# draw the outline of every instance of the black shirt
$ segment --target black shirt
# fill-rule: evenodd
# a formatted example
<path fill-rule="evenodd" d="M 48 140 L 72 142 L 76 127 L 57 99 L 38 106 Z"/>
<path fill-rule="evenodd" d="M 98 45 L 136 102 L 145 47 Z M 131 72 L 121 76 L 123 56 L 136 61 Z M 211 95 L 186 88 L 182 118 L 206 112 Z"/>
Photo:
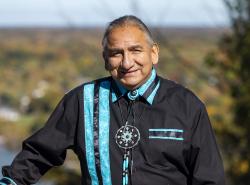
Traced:
<path fill-rule="evenodd" d="M 84 111 L 84 87 L 92 83 L 83 84 L 67 93 L 62 99 L 48 120 L 45 126 L 23 142 L 22 150 L 15 158 L 11 165 L 3 167 L 2 172 L 5 177 L 2 181 L 3 184 L 12 179 L 17 185 L 28 185 L 37 182 L 42 175 L 48 171 L 51 167 L 60 165 L 64 162 L 67 149 L 71 149 L 75 152 L 79 159 L 82 173 L 82 180 L 81 184 L 88 185 L 98 185 L 96 184 L 115 185 L 122 184 L 123 157 L 124 149 L 118 147 L 115 137 L 118 129 L 124 125 L 126 120 L 138 129 L 140 133 L 140 139 L 138 143 L 131 151 L 133 165 L 130 165 L 129 185 L 224 185 L 224 172 L 221 158 L 218 149 L 215 138 L 204 104 L 189 90 L 174 82 L 159 77 L 157 82 L 154 78 L 154 83 L 150 84 L 146 86 L 147 97 L 141 96 L 133 101 L 133 105 L 130 107 L 131 102 L 123 91 L 110 76 L 93 82 L 95 84 L 106 81 L 110 83 L 109 105 L 110 119 L 108 129 L 102 130 L 101 137 L 108 137 L 108 143 L 102 145 L 103 140 L 98 140 L 99 135 L 91 130 L 86 130 L 86 119 Z M 99 127 L 93 119 L 92 130 L 105 129 L 100 121 Z M 98 108 L 93 105 L 93 114 L 96 115 Z M 94 148 L 89 151 L 86 145 L 93 145 Z M 94 140 L 90 142 L 86 137 L 93 136 Z M 94 104 L 97 98 L 103 98 L 94 96 L 93 102 Z M 91 171 L 91 164 L 95 171 Z M 107 158 L 101 157 L 107 154 Z M 106 166 L 102 169 L 104 162 Z M 91 161 L 94 157 L 96 161 Z M 151 91 L 147 90 L 151 87 Z"/>

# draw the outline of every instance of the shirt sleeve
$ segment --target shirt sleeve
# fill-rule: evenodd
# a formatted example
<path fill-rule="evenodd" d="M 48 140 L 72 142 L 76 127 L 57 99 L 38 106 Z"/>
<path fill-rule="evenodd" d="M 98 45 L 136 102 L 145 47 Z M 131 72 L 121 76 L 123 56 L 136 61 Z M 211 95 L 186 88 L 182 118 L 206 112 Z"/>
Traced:
<path fill-rule="evenodd" d="M 202 103 L 202 106 L 196 116 L 196 123 L 193 129 L 193 133 L 191 139 L 191 169 L 192 176 L 191 180 L 193 185 L 225 185 L 224 170 L 222 161 L 216 141 L 214 133 L 205 107 Z"/>
<path fill-rule="evenodd" d="M 0 183 L 1 184 L 8 184 L 26 185 L 33 184 L 37 182 L 41 176 L 45 174 L 51 167 L 60 165 L 64 162 L 66 155 L 66 150 L 74 147 L 74 141 L 78 110 L 77 106 L 78 104 L 76 98 L 71 96 L 70 99 L 66 94 L 51 115 L 44 127 L 39 130 L 34 134 L 25 140 L 24 140 L 22 145 L 22 149 L 15 158 L 10 166 L 4 166 L 2 169 L 2 173 L 4 177 Z"/>

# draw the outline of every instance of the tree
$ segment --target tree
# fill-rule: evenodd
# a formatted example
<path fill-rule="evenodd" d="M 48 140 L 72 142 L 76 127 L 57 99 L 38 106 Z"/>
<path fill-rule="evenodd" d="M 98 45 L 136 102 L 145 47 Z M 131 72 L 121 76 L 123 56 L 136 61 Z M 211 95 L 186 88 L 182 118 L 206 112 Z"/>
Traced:
<path fill-rule="evenodd" d="M 223 35 L 219 43 L 218 51 L 211 52 L 206 59 L 207 63 L 215 69 L 215 74 L 219 80 L 217 87 L 226 94 L 229 93 L 232 99 L 232 123 L 227 123 L 228 126 L 223 128 L 224 129 L 220 132 L 223 144 L 224 159 L 227 159 L 226 164 L 227 175 L 230 177 L 230 184 L 245 185 L 250 184 L 250 132 L 250 0 L 224 0 L 225 5 L 226 5 L 231 23 L 231 30 Z"/>

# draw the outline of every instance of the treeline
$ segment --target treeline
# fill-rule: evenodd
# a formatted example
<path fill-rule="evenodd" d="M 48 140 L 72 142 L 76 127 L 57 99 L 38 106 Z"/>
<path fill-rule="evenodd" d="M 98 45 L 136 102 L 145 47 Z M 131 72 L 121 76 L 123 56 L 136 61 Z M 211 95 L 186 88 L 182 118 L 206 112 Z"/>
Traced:
<path fill-rule="evenodd" d="M 20 113 L 19 119 L 15 122 L 0 118 L 0 135 L 4 134 L 7 139 L 9 147 L 20 149 L 22 140 L 35 131 L 42 127 L 60 99 L 64 94 L 72 88 L 82 83 L 90 80 L 108 75 L 104 68 L 104 63 L 102 59 L 102 52 L 101 43 L 103 28 L 93 28 L 91 29 L 4 29 L 0 30 L 0 107 L 8 107 Z M 215 87 L 218 79 L 211 75 L 213 71 L 205 64 L 204 59 L 208 52 L 216 49 L 217 42 L 224 29 L 175 29 L 155 28 L 153 31 L 155 37 L 160 46 L 160 61 L 157 67 L 159 74 L 165 77 L 176 81 L 190 88 L 197 94 L 206 105 L 218 138 L 220 143 L 222 143 L 221 133 L 227 123 L 232 121 L 230 114 L 231 99 L 229 95 L 223 94 Z M 72 154 L 69 157 L 75 166 L 74 169 L 79 172 L 79 166 Z M 48 174 L 58 174 L 58 171 L 54 171 Z M 15 135 L 9 132 L 10 130 L 15 131 Z M 227 167 L 227 160 L 225 164 Z M 59 184 L 63 185 L 61 181 Z"/>

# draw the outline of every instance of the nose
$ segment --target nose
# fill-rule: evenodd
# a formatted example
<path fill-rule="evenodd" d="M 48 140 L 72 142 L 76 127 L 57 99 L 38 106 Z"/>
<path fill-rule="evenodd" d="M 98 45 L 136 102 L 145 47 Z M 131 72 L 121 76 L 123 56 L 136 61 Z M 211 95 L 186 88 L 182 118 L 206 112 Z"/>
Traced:
<path fill-rule="evenodd" d="M 131 69 L 129 68 L 133 67 L 134 63 L 128 52 L 124 52 L 123 59 L 121 65 L 122 68 L 126 70 Z"/>

